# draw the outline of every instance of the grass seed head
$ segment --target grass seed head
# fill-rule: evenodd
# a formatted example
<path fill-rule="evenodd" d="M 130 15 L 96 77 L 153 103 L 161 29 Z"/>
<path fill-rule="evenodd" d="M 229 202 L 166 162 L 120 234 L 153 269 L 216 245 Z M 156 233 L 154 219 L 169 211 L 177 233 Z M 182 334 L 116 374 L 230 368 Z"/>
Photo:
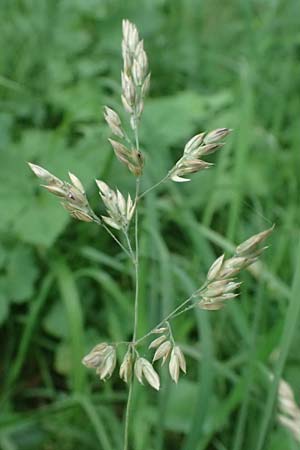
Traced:
<path fill-rule="evenodd" d="M 300 444 L 300 409 L 295 400 L 294 394 L 292 388 L 288 383 L 283 380 L 281 380 L 279 384 L 278 397 L 279 413 L 277 416 L 279 423 L 291 432 L 297 442 L 298 441 Z"/>
<path fill-rule="evenodd" d="M 190 179 L 184 178 L 185 174 L 198 172 L 202 170 L 210 168 L 212 164 L 202 160 L 199 157 L 210 154 L 221 148 L 223 144 L 218 144 L 217 141 L 228 134 L 231 130 L 224 128 L 221 129 L 218 129 L 208 134 L 202 133 L 196 135 L 188 141 L 184 148 L 183 155 L 177 162 L 173 168 L 170 171 L 168 175 L 172 181 L 179 182 L 190 181 Z"/>
<path fill-rule="evenodd" d="M 136 360 L 135 367 L 135 374 L 138 380 L 142 385 L 143 383 L 143 376 L 152 388 L 158 390 L 160 389 L 160 381 L 159 377 L 157 373 L 149 361 L 144 358 L 140 357 Z"/>
<path fill-rule="evenodd" d="M 100 365 L 96 368 L 96 372 L 99 376 L 101 380 L 105 380 L 111 377 L 112 374 L 116 366 L 116 352 L 115 347 L 110 345 L 107 349 L 106 353 Z"/>
<path fill-rule="evenodd" d="M 103 358 L 106 356 L 110 346 L 106 343 L 102 343 L 95 346 L 82 360 L 82 362 L 86 367 L 91 368 L 96 368 L 100 366 L 98 365 L 101 365 Z"/>
<path fill-rule="evenodd" d="M 167 336 L 163 335 L 155 339 L 151 342 L 148 348 L 150 349 L 159 347 L 165 340 L 166 342 L 166 337 Z"/>
<path fill-rule="evenodd" d="M 32 163 L 28 163 L 29 166 L 33 173 L 45 183 L 48 185 L 57 186 L 59 187 L 64 185 L 63 181 L 58 178 L 48 171 L 42 167 L 34 164 Z"/>
<path fill-rule="evenodd" d="M 257 252 L 259 252 L 258 246 L 266 239 L 270 236 L 274 229 L 274 224 L 272 227 L 257 234 L 251 237 L 236 247 L 236 254 L 239 256 L 250 257 L 257 256 Z"/>
<path fill-rule="evenodd" d="M 143 41 L 139 39 L 139 34 L 135 25 L 127 20 L 123 20 L 123 37 L 122 44 L 123 70 L 121 74 L 122 93 L 121 98 L 125 110 L 130 116 L 130 124 L 132 129 L 135 130 L 143 111 L 144 106 L 143 99 L 149 90 L 150 78 L 148 71 L 148 60 L 147 55 L 144 49 Z"/>
<path fill-rule="evenodd" d="M 179 346 L 174 346 L 172 350 L 169 365 L 169 372 L 171 377 L 173 381 L 177 384 L 178 382 L 180 371 L 181 369 L 185 374 L 186 372 L 186 363 L 184 355 Z"/>
<path fill-rule="evenodd" d="M 70 172 L 69 173 L 69 177 L 72 184 L 61 180 L 42 167 L 29 163 L 30 168 L 32 169 L 36 176 L 42 179 L 46 184 L 40 185 L 43 187 L 49 192 L 62 199 L 61 205 L 69 212 L 71 216 L 81 221 L 90 222 L 94 221 L 95 216 L 90 206 L 86 196 L 84 188 L 79 178 Z"/>
<path fill-rule="evenodd" d="M 162 359 L 162 365 L 164 364 L 168 357 L 172 348 L 172 345 L 170 341 L 166 341 L 162 343 L 161 343 L 157 349 L 156 350 L 155 354 L 154 354 L 152 362 L 154 362 L 160 359 Z"/>
<path fill-rule="evenodd" d="M 194 155 L 195 152 L 197 152 L 201 144 L 202 144 L 205 133 L 201 133 L 192 137 L 187 143 L 184 148 L 184 154 L 187 155 Z"/>
<path fill-rule="evenodd" d="M 207 275 L 207 279 L 208 281 L 212 281 L 218 278 L 219 275 L 223 266 L 225 255 L 223 254 L 214 261 L 209 270 Z"/>
<path fill-rule="evenodd" d="M 203 298 L 203 300 L 198 303 L 198 307 L 201 309 L 206 310 L 216 311 L 221 309 L 224 307 L 224 303 L 222 302 L 215 302 L 210 299 Z"/>
<path fill-rule="evenodd" d="M 159 328 L 154 328 L 156 329 L 152 330 L 152 334 L 159 334 L 164 333 L 168 331 L 168 328 L 166 327 L 157 327 Z"/>
<path fill-rule="evenodd" d="M 113 109 L 106 106 L 104 108 L 104 117 L 109 127 L 113 134 L 121 138 L 124 138 L 125 134 L 122 128 L 121 121 L 119 116 Z"/>
<path fill-rule="evenodd" d="M 131 380 L 132 372 L 133 361 L 133 357 L 131 349 L 129 348 L 126 353 L 121 364 L 119 372 L 119 375 L 122 380 L 127 383 Z"/>
<path fill-rule="evenodd" d="M 232 130 L 227 128 L 219 128 L 210 132 L 206 135 L 204 140 L 205 144 L 210 144 L 218 142 L 220 140 L 228 135 Z"/>
<path fill-rule="evenodd" d="M 85 195 L 85 190 L 81 182 L 77 176 L 70 172 L 69 173 L 69 177 L 74 187 L 84 195 Z"/>
<path fill-rule="evenodd" d="M 117 158 L 124 164 L 128 167 L 128 168 L 135 176 L 139 176 L 142 174 L 144 163 L 143 157 L 141 153 L 134 149 L 129 149 L 124 145 L 112 139 L 109 139 Z"/>
<path fill-rule="evenodd" d="M 110 226 L 116 229 L 127 229 L 134 213 L 135 205 L 132 201 L 129 193 L 127 197 L 127 202 L 118 189 L 115 191 L 110 188 L 106 183 L 100 180 L 96 180 L 99 189 L 99 193 L 109 215 L 110 216 L 101 216 L 104 221 Z"/>

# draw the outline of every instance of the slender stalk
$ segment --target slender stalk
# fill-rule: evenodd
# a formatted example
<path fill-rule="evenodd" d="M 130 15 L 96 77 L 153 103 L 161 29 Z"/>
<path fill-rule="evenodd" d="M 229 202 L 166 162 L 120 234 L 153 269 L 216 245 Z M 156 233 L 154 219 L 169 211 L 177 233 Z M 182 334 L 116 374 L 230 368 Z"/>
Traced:
<path fill-rule="evenodd" d="M 128 234 L 128 232 L 126 231 L 124 231 L 125 238 L 128 246 L 129 250 L 132 260 L 133 264 L 135 264 L 135 255 L 133 250 L 131 244 Z"/>
<path fill-rule="evenodd" d="M 122 249 L 126 254 L 127 256 L 131 258 L 132 256 L 131 254 L 123 245 L 118 239 L 110 230 L 106 225 L 102 224 L 102 225 L 109 234 Z"/>
<path fill-rule="evenodd" d="M 166 322 L 169 332 L 169 336 L 171 341 L 174 346 L 175 346 L 175 342 L 171 326 L 169 322 L 168 321 Z"/>
<path fill-rule="evenodd" d="M 139 294 L 139 247 L 138 224 L 138 201 L 140 186 L 140 179 L 139 176 L 136 180 L 135 207 L 135 257 L 133 261 L 135 268 L 135 290 L 134 313 L 134 325 L 132 342 L 135 343 L 137 334 L 138 320 Z M 133 384 L 133 376 L 131 376 L 129 383 L 129 389 L 127 402 L 126 409 L 125 419 L 124 436 L 124 450 L 128 450 L 129 435 L 130 413 L 132 400 Z M 138 131 L 137 126 L 134 131 L 136 146 L 137 151 L 139 151 L 139 142 Z"/>
<path fill-rule="evenodd" d="M 131 375 L 131 379 L 129 384 L 129 388 L 127 401 L 125 417 L 125 421 L 124 440 L 124 450 L 128 450 L 129 436 L 129 430 L 130 412 L 132 399 L 133 387 L 133 378 Z"/>
<path fill-rule="evenodd" d="M 135 342 L 137 333 L 138 319 L 138 312 L 139 290 L 139 253 L 138 230 L 138 209 L 136 205 L 135 216 L 135 287 L 136 285 L 135 293 L 134 316 L 134 325 L 133 338 L 133 342 Z M 140 186 L 139 178 L 137 178 L 136 183 L 136 194 L 135 198 L 137 202 L 137 200 L 139 193 L 139 184 Z"/>
<path fill-rule="evenodd" d="M 172 316 L 171 319 L 173 319 L 179 316 L 192 309 L 196 307 L 195 306 L 197 305 L 193 304 L 191 305 L 190 305 L 185 308 L 181 311 L 180 311 Z"/>
<path fill-rule="evenodd" d="M 135 345 L 139 344 L 152 334 L 156 329 L 160 327 L 168 321 L 179 315 L 187 310 L 192 308 L 190 306 L 186 308 L 182 311 L 180 311 L 184 306 L 194 298 L 195 293 L 194 292 L 193 294 L 171 312 L 160 322 L 146 334 L 139 339 L 135 341 Z M 194 305 L 191 306 L 194 307 Z"/>
<path fill-rule="evenodd" d="M 120 247 L 126 254 L 128 257 L 132 258 L 132 251 L 130 251 L 130 246 L 129 248 L 129 252 L 125 247 L 119 240 L 105 224 L 96 214 L 93 214 L 93 216 L 94 222 L 98 225 L 103 227 L 113 239 Z"/>
<path fill-rule="evenodd" d="M 168 174 L 158 182 L 152 186 L 150 187 L 140 194 L 139 198 L 138 198 L 139 200 L 147 194 L 159 186 L 169 178 L 169 174 Z"/>

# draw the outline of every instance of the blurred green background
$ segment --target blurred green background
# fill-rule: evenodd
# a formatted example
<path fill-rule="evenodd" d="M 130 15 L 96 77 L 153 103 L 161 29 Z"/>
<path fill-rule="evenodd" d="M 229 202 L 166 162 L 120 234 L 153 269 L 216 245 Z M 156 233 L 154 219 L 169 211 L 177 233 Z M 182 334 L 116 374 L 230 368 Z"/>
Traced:
<path fill-rule="evenodd" d="M 125 17 L 136 23 L 145 42 L 152 74 L 152 84 L 141 127 L 141 143 L 147 157 L 143 189 L 160 179 L 180 155 L 185 142 L 196 133 L 222 126 L 235 129 L 224 148 L 209 160 L 217 164 L 213 169 L 193 176 L 191 184 L 179 185 L 169 182 L 145 198 L 141 221 L 141 286 L 142 300 L 139 333 L 145 332 L 200 283 L 213 259 L 239 242 L 275 223 L 276 228 L 256 273 L 244 273 L 241 298 L 220 311 L 186 315 L 175 322 L 175 337 L 182 345 L 188 358 L 188 375 L 175 387 L 162 369 L 163 388 L 158 395 L 148 387 L 135 388 L 131 450 L 263 450 L 299 449 L 292 435 L 276 422 L 276 384 L 270 382 L 269 371 L 288 380 L 300 402 L 300 331 L 298 318 L 300 279 L 299 259 L 300 93 L 300 4 L 298 0 L 136 0 L 0 0 L 0 333 L 1 339 L 0 450 L 66 450 L 81 449 L 122 450 L 122 418 L 127 390 L 117 376 L 103 385 L 81 365 L 81 357 L 100 340 L 118 340 L 130 337 L 133 302 L 129 264 L 103 230 L 94 225 L 72 221 L 54 198 L 42 190 L 24 162 L 32 160 L 65 179 L 69 169 L 83 180 L 96 212 L 102 209 L 93 179 L 101 178 L 125 191 L 133 192 L 134 180 L 115 158 L 107 142 L 109 132 L 102 118 L 103 104 L 120 111 L 121 21 Z"/>

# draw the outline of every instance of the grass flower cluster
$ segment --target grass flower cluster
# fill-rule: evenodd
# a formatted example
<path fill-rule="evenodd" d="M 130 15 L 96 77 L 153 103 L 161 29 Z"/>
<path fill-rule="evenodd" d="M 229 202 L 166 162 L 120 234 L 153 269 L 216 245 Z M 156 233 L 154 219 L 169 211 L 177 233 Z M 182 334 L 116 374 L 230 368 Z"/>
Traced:
<path fill-rule="evenodd" d="M 163 365 L 168 362 L 168 371 L 172 380 L 177 384 L 181 372 L 185 374 L 187 370 L 185 357 L 183 351 L 175 340 L 171 323 L 174 318 L 193 309 L 201 309 L 213 311 L 223 308 L 229 300 L 237 298 L 241 282 L 237 278 L 240 272 L 256 262 L 266 247 L 262 245 L 274 228 L 271 228 L 251 237 L 237 246 L 233 256 L 228 258 L 223 255 L 217 258 L 208 270 L 205 282 L 194 292 L 165 317 L 143 336 L 137 336 L 139 302 L 144 301 L 139 292 L 139 206 L 144 196 L 149 192 L 168 180 L 178 183 L 191 181 L 186 176 L 212 167 L 211 163 L 203 159 L 222 148 L 224 144 L 223 140 L 232 130 L 225 128 L 220 128 L 207 132 L 202 132 L 189 139 L 180 158 L 162 179 L 145 191 L 141 191 L 141 182 L 145 164 L 139 141 L 139 127 L 143 112 L 145 99 L 150 87 L 150 75 L 147 56 L 136 26 L 124 19 L 122 45 L 123 67 L 121 78 L 122 91 L 121 100 L 127 116 L 131 133 L 126 132 L 118 113 L 108 106 L 104 107 L 104 117 L 115 139 L 108 139 L 116 156 L 136 179 L 135 195 L 123 194 L 118 189 L 114 190 L 102 180 L 96 180 L 101 200 L 108 214 L 99 216 L 91 207 L 82 184 L 78 177 L 69 173 L 70 181 L 63 181 L 43 168 L 34 164 L 29 164 L 35 174 L 42 182 L 42 186 L 60 199 L 65 209 L 76 219 L 87 222 L 93 222 L 105 229 L 131 260 L 134 268 L 134 317 L 131 340 L 118 343 L 99 343 L 81 360 L 85 366 L 94 370 L 101 380 L 106 380 L 111 377 L 117 367 L 117 346 L 124 345 L 124 355 L 119 368 L 119 376 L 129 387 L 128 399 L 125 416 L 124 450 L 128 450 L 131 403 L 134 377 L 142 385 L 145 381 L 156 390 L 160 390 L 161 380 L 155 365 L 159 362 Z M 143 356 L 147 345 L 153 353 L 152 358 Z"/>

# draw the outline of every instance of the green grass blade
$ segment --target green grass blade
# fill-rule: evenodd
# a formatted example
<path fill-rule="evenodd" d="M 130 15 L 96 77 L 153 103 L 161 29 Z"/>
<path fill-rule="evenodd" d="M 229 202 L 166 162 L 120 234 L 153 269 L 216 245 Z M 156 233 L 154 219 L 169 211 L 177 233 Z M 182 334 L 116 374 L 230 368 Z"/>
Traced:
<path fill-rule="evenodd" d="M 265 448 L 265 443 L 268 436 L 268 432 L 272 423 L 275 403 L 276 401 L 278 386 L 288 355 L 289 349 L 294 335 L 297 328 L 300 310 L 299 294 L 300 290 L 300 241 L 296 252 L 297 258 L 292 289 L 291 301 L 289 305 L 284 324 L 284 327 L 279 348 L 280 348 L 280 354 L 274 370 L 274 378 L 272 381 L 267 400 L 258 437 L 257 445 L 256 445 L 255 450 L 263 450 Z"/>
<path fill-rule="evenodd" d="M 247 168 L 247 162 L 249 149 L 251 144 L 251 140 L 253 135 L 252 130 L 254 102 L 253 89 L 252 84 L 253 84 L 251 68 L 249 66 L 245 60 L 241 68 L 241 82 L 240 95 L 245 99 L 241 105 L 242 110 L 237 113 L 241 116 L 240 120 L 237 143 L 236 144 L 236 151 L 234 165 L 233 181 L 235 189 L 229 213 L 229 217 L 227 235 L 230 240 L 236 239 L 236 234 L 244 193 L 244 175 Z"/>
<path fill-rule="evenodd" d="M 38 323 L 39 316 L 44 305 L 47 299 L 48 294 L 50 289 L 53 282 L 53 274 L 50 274 L 44 278 L 40 291 L 36 299 L 32 301 L 29 312 L 20 341 L 16 356 L 11 369 L 7 376 L 7 383 L 4 392 L 8 392 L 17 379 L 23 367 L 28 353 L 31 340 Z"/>
<path fill-rule="evenodd" d="M 67 315 L 69 327 L 71 353 L 72 357 L 71 359 L 72 369 L 70 377 L 73 391 L 80 393 L 86 390 L 86 380 L 87 372 L 81 362 L 84 352 L 83 314 L 81 307 L 79 293 L 75 281 L 74 276 L 65 262 L 61 259 L 53 265 L 53 266 L 58 284 L 61 299 L 65 307 Z"/>
<path fill-rule="evenodd" d="M 256 307 L 254 315 L 253 325 L 251 335 L 251 339 L 249 347 L 248 356 L 248 363 L 246 367 L 243 372 L 242 377 L 245 381 L 246 386 L 245 389 L 239 415 L 237 422 L 236 430 L 232 450 L 241 450 L 242 448 L 247 418 L 249 411 L 249 405 L 251 401 L 251 396 L 254 379 L 255 359 L 256 348 L 259 328 L 259 324 L 261 316 L 264 297 L 264 290 L 262 285 L 261 285 L 258 297 L 256 303 Z"/>
<path fill-rule="evenodd" d="M 75 398 L 83 409 L 88 417 L 94 429 L 97 436 L 98 441 L 101 446 L 101 450 L 115 450 L 112 445 L 106 431 L 104 424 L 100 418 L 98 413 L 93 404 L 89 401 L 87 397 L 80 396 L 76 396 Z"/>

